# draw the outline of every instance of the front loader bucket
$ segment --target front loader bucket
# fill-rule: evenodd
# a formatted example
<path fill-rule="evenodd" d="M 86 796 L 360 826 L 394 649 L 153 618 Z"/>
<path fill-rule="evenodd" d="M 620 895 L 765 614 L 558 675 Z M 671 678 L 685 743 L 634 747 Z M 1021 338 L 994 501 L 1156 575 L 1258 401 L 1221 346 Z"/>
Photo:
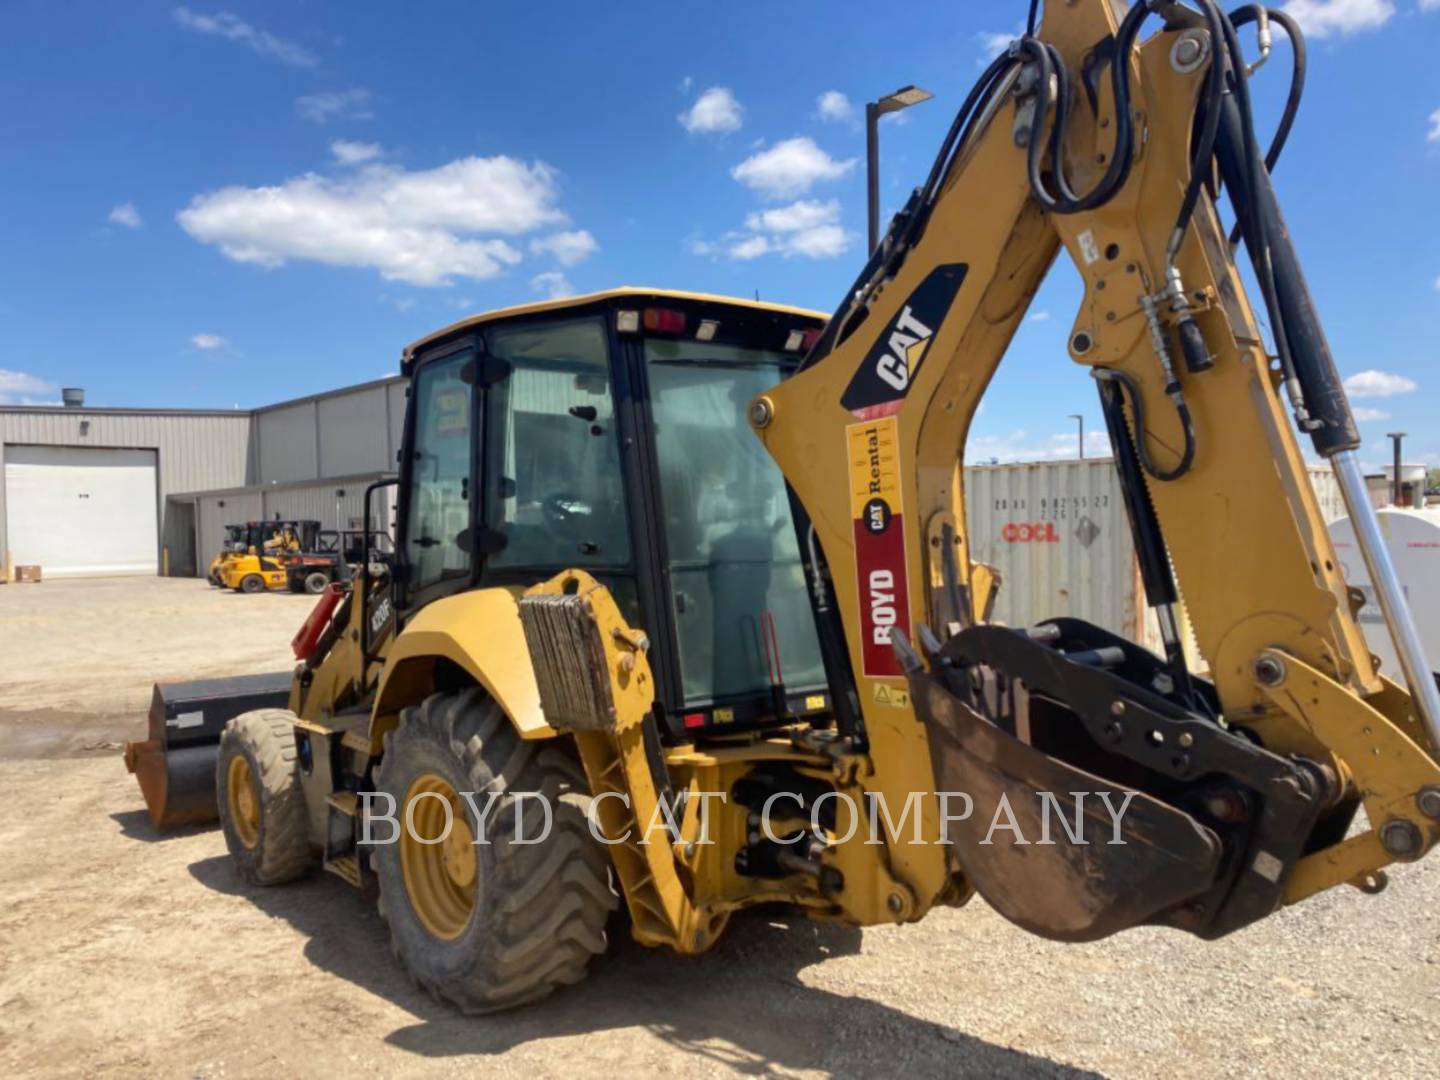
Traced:
<path fill-rule="evenodd" d="M 211 822 L 218 817 L 215 773 L 221 733 L 231 718 L 254 709 L 286 707 L 292 676 L 287 672 L 175 683 L 155 683 L 148 719 L 148 739 L 127 743 L 123 757 L 128 771 L 136 776 L 155 828 L 165 830 L 187 824 Z"/>

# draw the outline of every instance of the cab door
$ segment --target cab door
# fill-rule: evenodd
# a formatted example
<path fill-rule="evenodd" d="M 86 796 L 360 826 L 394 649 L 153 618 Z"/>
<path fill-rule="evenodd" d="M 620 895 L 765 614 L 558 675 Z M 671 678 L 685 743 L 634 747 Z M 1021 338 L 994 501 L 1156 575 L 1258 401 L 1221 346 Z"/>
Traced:
<path fill-rule="evenodd" d="M 471 339 L 454 344 L 436 355 L 420 358 L 413 371 L 401 466 L 395 586 L 397 610 L 407 614 L 438 598 L 463 589 L 471 583 L 474 566 L 472 554 L 475 452 L 479 423 L 474 376 L 477 341 Z"/>

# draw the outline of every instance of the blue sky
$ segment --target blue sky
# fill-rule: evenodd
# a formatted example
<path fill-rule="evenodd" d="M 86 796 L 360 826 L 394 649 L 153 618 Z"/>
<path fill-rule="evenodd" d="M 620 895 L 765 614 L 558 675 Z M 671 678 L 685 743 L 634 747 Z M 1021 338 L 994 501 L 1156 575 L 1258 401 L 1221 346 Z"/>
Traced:
<path fill-rule="evenodd" d="M 882 129 L 883 189 L 890 209 L 917 183 L 993 41 L 1011 37 L 1024 15 L 1024 0 L 894 4 L 885 23 L 873 4 L 833 3 L 623 4 L 125 3 L 10 3 L 0 52 L 1 150 L 0 401 L 53 400 L 60 385 L 84 385 L 93 405 L 250 406 L 390 374 L 404 343 L 463 314 L 569 290 L 649 284 L 761 297 L 831 310 L 863 260 L 863 133 L 853 114 L 863 100 L 913 81 L 938 95 Z M 1312 52 L 1308 97 L 1276 180 L 1342 371 L 1359 379 L 1369 460 L 1382 460 L 1384 431 L 1408 429 L 1417 453 L 1440 465 L 1440 433 L 1431 419 L 1440 331 L 1440 0 L 1293 0 L 1290 7 L 1310 29 Z M 1072 412 L 1101 427 L 1092 387 L 1062 351 L 1078 296 L 1073 270 L 1060 264 L 1036 304 L 977 419 L 970 457 L 1040 457 L 1074 452 Z M 1262 126 L 1273 125 L 1289 62 L 1283 54 L 1256 79 Z"/>

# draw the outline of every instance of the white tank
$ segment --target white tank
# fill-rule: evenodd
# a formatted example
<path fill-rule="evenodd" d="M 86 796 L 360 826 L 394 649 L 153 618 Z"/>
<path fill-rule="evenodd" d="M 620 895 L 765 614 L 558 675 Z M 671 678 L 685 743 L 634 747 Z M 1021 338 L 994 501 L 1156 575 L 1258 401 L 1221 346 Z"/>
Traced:
<path fill-rule="evenodd" d="M 1382 533 L 1385 537 L 1432 670 L 1440 669 L 1440 510 L 1386 507 L 1377 511 Z M 1382 671 L 1393 680 L 1403 684 L 1404 680 L 1389 633 L 1371 587 L 1370 579 L 1349 518 L 1344 516 L 1329 526 L 1345 579 L 1353 587 L 1363 589 L 1367 601 L 1359 617 L 1371 651 L 1381 659 Z"/>

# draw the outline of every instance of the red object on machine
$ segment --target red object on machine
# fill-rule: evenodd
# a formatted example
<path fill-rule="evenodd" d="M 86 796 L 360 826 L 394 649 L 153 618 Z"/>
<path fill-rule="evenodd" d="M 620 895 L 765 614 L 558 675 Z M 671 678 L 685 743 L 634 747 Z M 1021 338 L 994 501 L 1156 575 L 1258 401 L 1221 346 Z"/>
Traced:
<path fill-rule="evenodd" d="M 333 614 L 344 594 L 343 584 L 332 582 L 327 587 L 321 598 L 291 642 L 291 648 L 297 660 L 306 661 L 313 653 L 316 645 L 330 621 Z"/>

